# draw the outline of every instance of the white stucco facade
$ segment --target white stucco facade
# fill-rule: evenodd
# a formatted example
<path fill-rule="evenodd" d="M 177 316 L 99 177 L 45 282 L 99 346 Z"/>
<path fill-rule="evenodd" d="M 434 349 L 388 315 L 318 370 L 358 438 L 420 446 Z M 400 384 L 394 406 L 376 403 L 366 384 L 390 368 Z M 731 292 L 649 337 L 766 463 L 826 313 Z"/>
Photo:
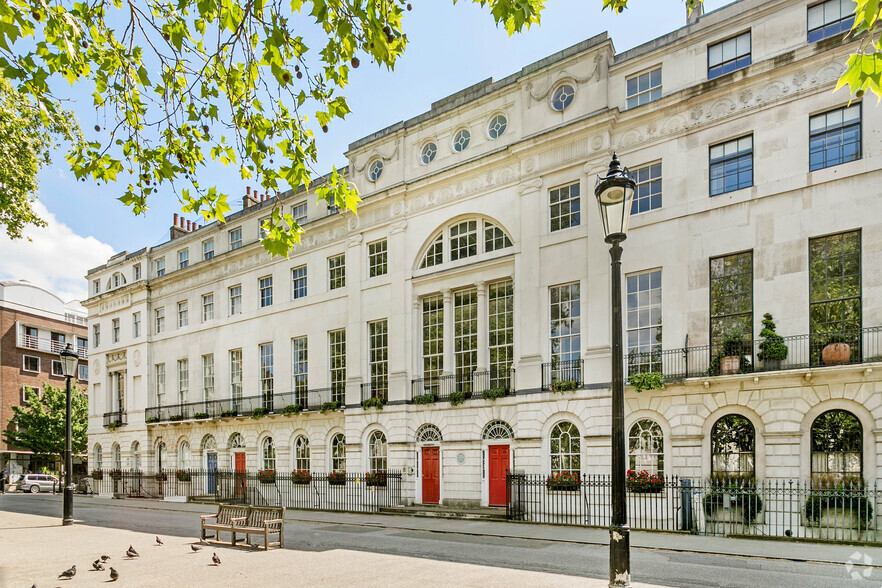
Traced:
<path fill-rule="evenodd" d="M 578 429 L 578 470 L 584 474 L 608 474 L 610 458 L 610 329 L 609 258 L 592 192 L 597 174 L 605 172 L 613 149 L 632 171 L 660 163 L 660 207 L 633 215 L 622 261 L 625 276 L 660 269 L 662 349 L 709 345 L 711 325 L 709 259 L 750 251 L 752 338 L 758 337 L 764 312 L 773 314 L 781 336 L 814 333 L 810 317 L 809 240 L 829 235 L 860 231 L 860 325 L 865 329 L 882 324 L 882 200 L 881 110 L 869 99 L 860 105 L 859 157 L 810 171 L 810 117 L 848 106 L 848 95 L 832 92 L 847 55 L 855 46 L 838 37 L 807 43 L 806 2 L 741 0 L 655 41 L 617 55 L 607 35 L 600 35 L 497 81 L 484 82 L 433 104 L 431 111 L 351 144 L 347 174 L 363 195 L 358 213 L 329 214 L 308 191 L 294 191 L 253 204 L 221 224 L 185 231 L 163 245 L 117 256 L 90 272 L 89 330 L 101 338 L 90 347 L 90 453 L 100 445 L 105 468 L 116 445 L 122 467 L 157 468 L 159 442 L 166 446 L 163 467 L 203 467 L 206 442 L 222 467 L 234 467 L 232 452 L 244 451 L 248 470 L 263 468 L 263 439 L 274 438 L 277 470 L 295 469 L 294 441 L 308 437 L 310 469 L 332 471 L 331 444 L 336 433 L 345 435 L 345 469 L 370 470 L 368 439 L 380 429 L 387 441 L 387 468 L 404 470 L 406 500 L 422 502 L 420 447 L 440 445 L 440 500 L 490 504 L 490 446 L 508 445 L 509 467 L 543 475 L 553 472 L 550 438 L 557 423 L 570 422 Z M 655 421 L 663 433 L 663 472 L 696 478 L 712 474 L 711 428 L 725 414 L 744 415 L 755 427 L 755 475 L 762 478 L 805 478 L 811 475 L 810 427 L 818 415 L 835 408 L 850 411 L 862 425 L 862 477 L 876 480 L 882 439 L 882 365 L 871 360 L 879 334 L 869 334 L 860 363 L 670 380 L 663 390 L 626 391 L 626 432 L 641 418 Z M 543 365 L 552 362 L 554 288 L 577 284 L 579 323 L 571 339 L 572 357 L 584 361 L 579 389 L 562 393 L 543 389 Z M 237 392 L 230 353 L 241 349 L 241 397 L 256 397 L 271 378 L 277 414 L 194 419 L 198 406 L 173 422 L 177 403 L 228 402 Z M 259 221 L 280 205 L 287 211 L 305 202 L 308 210 L 303 241 L 288 258 L 270 258 L 259 243 Z M 751 181 L 746 187 L 711 196 L 711 146 L 749 136 Z M 708 47 L 750 30 L 750 65 L 708 80 Z M 452 391 L 468 380 L 473 397 L 454 407 L 448 400 L 416 405 L 412 398 L 432 386 L 412 380 L 436 375 L 452 377 Z M 500 367 L 499 354 L 511 357 L 513 395 L 485 401 L 471 373 Z M 333 387 L 346 385 L 344 410 L 280 415 L 305 372 L 310 403 L 331 401 Z M 659 98 L 628 109 L 627 80 L 661 68 Z M 563 186 L 578 186 L 578 221 L 571 213 L 561 229 L 556 201 Z M 371 360 L 371 323 L 386 320 L 386 366 Z M 363 383 L 389 386 L 384 408 L 361 408 Z M 332 365 L 329 332 L 345 330 L 345 374 Z M 475 221 L 475 250 L 451 259 L 459 244 L 450 227 L 467 230 Z M 491 318 L 502 286 L 511 281 L 510 319 Z M 385 273 L 371 277 L 371 244 L 386 242 Z M 345 255 L 345 285 L 331 290 L 329 259 Z M 500 320 L 511 320 L 511 347 L 501 351 L 495 332 Z M 512 439 L 483 439 L 494 420 L 509 424 Z M 423 268 L 423 261 L 440 231 L 443 251 L 440 263 Z M 293 339 L 307 339 L 307 369 L 295 365 Z M 439 320 L 440 345 L 428 350 L 426 320 Z M 125 410 L 128 424 L 109 431 L 101 416 Z M 306 266 L 306 295 L 296 298 L 293 270 Z M 417 431 L 428 423 L 437 427 L 442 440 L 419 441 Z M 572 101 L 560 112 L 554 106 L 562 85 L 573 89 Z M 272 367 L 261 370 L 261 345 L 272 344 Z M 486 244 L 488 224 L 502 230 L 498 248 Z M 427 319 L 426 301 L 436 296 L 439 312 Z M 210 355 L 213 381 L 206 386 L 203 360 Z M 455 150 L 462 129 L 470 134 L 467 148 Z M 231 249 L 231 232 L 241 228 L 241 247 Z M 179 461 L 182 442 L 190 445 L 189 462 Z M 368 176 L 378 160 L 384 165 L 376 182 Z M 228 447 L 235 432 L 243 437 L 242 449 Z M 211 316 L 202 315 L 207 295 L 214 297 Z M 433 160 L 423 162 L 426 144 L 435 144 Z M 229 298 L 241 286 L 241 312 Z M 158 383 L 158 365 L 164 365 L 164 398 Z M 180 386 L 179 361 L 184 360 L 186 388 Z M 268 277 L 272 278 L 272 304 L 266 302 Z M 186 250 L 188 265 L 179 269 L 180 252 Z M 209 260 L 202 253 L 213 238 Z M 499 135 L 499 114 L 507 120 Z"/>

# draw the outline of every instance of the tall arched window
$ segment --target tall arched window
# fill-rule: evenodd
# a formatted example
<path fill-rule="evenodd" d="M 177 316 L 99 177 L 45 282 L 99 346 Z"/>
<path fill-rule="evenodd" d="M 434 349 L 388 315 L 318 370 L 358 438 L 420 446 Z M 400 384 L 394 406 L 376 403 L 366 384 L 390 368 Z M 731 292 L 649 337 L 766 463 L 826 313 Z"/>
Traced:
<path fill-rule="evenodd" d="M 121 450 L 118 444 L 114 443 L 112 447 L 112 469 L 117 470 L 122 470 L 121 454 Z"/>
<path fill-rule="evenodd" d="M 262 469 L 267 470 L 276 470 L 276 455 L 273 437 L 266 437 L 263 441 L 261 455 L 263 465 Z"/>
<path fill-rule="evenodd" d="M 843 410 L 830 410 L 818 416 L 813 423 L 811 429 L 811 471 L 813 479 L 824 483 L 833 484 L 844 481 L 850 483 L 858 483 L 863 479 L 862 470 L 863 436 L 861 423 L 853 413 Z"/>
<path fill-rule="evenodd" d="M 337 433 L 332 438 L 330 447 L 331 463 L 331 467 L 332 471 L 345 471 L 346 467 L 346 459 L 345 436 L 341 433 Z"/>
<path fill-rule="evenodd" d="M 380 431 L 375 431 L 370 435 L 369 442 L 369 470 L 372 472 L 384 472 L 387 468 L 387 445 L 385 435 Z"/>
<path fill-rule="evenodd" d="M 753 425 L 747 418 L 740 415 L 731 414 L 721 417 L 714 425 L 711 432 L 712 468 L 712 476 L 717 477 L 744 479 L 752 479 L 755 475 L 755 430 Z"/>
<path fill-rule="evenodd" d="M 555 425 L 551 432 L 550 439 L 550 450 L 551 474 L 569 473 L 578 475 L 581 470 L 580 434 L 576 426 L 572 423 L 564 421 Z"/>
<path fill-rule="evenodd" d="M 664 449 L 663 434 L 660 426 L 654 421 L 650 419 L 641 419 L 634 423 L 630 430 L 629 439 L 629 469 L 636 471 L 646 471 L 651 474 L 664 475 Z"/>
<path fill-rule="evenodd" d="M 310 471 L 310 452 L 309 441 L 307 437 L 303 435 L 301 435 L 296 438 L 294 445 L 294 469 Z"/>
<path fill-rule="evenodd" d="M 137 471 L 141 471 L 140 452 L 140 445 L 138 441 L 134 441 L 131 446 L 131 456 L 130 458 L 131 462 L 132 470 Z"/>
<path fill-rule="evenodd" d="M 190 464 L 190 459 L 191 455 L 189 442 L 183 441 L 179 446 L 177 459 L 178 469 L 187 469 Z"/>

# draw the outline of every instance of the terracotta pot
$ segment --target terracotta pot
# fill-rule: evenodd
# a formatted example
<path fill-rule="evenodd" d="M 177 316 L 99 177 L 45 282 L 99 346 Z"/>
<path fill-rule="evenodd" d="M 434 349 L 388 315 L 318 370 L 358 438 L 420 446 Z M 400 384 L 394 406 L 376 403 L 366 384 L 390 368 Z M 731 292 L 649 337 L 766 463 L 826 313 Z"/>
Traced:
<path fill-rule="evenodd" d="M 724 356 L 720 362 L 720 374 L 727 375 L 737 374 L 740 369 L 740 364 L 741 356 Z"/>
<path fill-rule="evenodd" d="M 832 343 L 825 346 L 822 351 L 822 360 L 825 365 L 838 365 L 847 364 L 850 359 L 850 346 L 845 343 Z"/>

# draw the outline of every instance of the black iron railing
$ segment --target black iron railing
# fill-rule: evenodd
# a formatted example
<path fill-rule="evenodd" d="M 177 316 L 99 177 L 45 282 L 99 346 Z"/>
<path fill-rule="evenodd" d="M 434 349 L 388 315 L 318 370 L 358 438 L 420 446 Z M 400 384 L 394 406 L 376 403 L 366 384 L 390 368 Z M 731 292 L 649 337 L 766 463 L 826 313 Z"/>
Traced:
<path fill-rule="evenodd" d="M 384 379 L 361 384 L 361 401 L 363 402 L 373 399 L 378 399 L 384 403 L 388 402 L 388 381 Z"/>
<path fill-rule="evenodd" d="M 684 348 L 625 354 L 625 369 L 627 375 L 650 371 L 661 372 L 668 381 L 694 377 L 725 375 L 731 373 L 749 373 L 822 367 L 829 365 L 856 364 L 882 361 L 882 326 L 841 332 L 809 334 L 783 337 L 783 343 L 787 348 L 786 359 L 771 359 L 762 356 L 762 339 L 744 341 L 734 350 L 725 348 L 721 345 L 709 345 L 689 346 L 688 341 Z M 826 358 L 824 350 L 831 341 L 843 341 L 848 346 L 847 355 L 831 358 L 829 351 Z M 737 363 L 722 359 L 728 354 L 738 358 Z M 841 346 L 836 351 L 843 351 Z"/>
<path fill-rule="evenodd" d="M 573 389 L 581 387 L 584 382 L 584 360 L 566 360 L 564 361 L 556 361 L 542 364 L 542 390 Z"/>
<path fill-rule="evenodd" d="M 875 484 L 855 483 L 824 484 L 817 481 L 783 480 L 764 480 L 722 484 L 711 481 L 665 477 L 651 481 L 628 482 L 626 495 L 628 522 L 633 529 L 693 532 L 706 535 L 750 535 L 786 538 L 876 542 L 882 540 L 877 530 L 882 518 L 882 491 Z M 555 480 L 550 476 L 513 473 L 507 476 L 507 517 L 511 520 L 605 527 L 609 526 L 611 515 L 611 481 L 609 476 L 581 476 L 576 480 Z"/>
<path fill-rule="evenodd" d="M 439 376 L 416 378 L 411 381 L 411 393 L 410 402 L 415 403 L 429 403 L 437 401 L 449 401 L 455 390 L 455 377 L 451 374 Z M 472 397 L 463 393 L 464 397 Z"/>
<path fill-rule="evenodd" d="M 343 409 L 343 404 L 332 388 L 297 390 L 290 392 L 276 393 L 269 397 L 262 395 L 228 399 L 183 403 L 147 408 L 145 416 L 147 424 L 179 421 L 256 416 L 267 414 L 283 414 L 290 415 L 308 411 L 318 411 Z"/>
<path fill-rule="evenodd" d="M 463 370 L 457 373 L 433 377 L 414 378 L 411 382 L 411 394 L 408 402 L 419 404 L 451 401 L 455 403 L 473 398 L 495 398 L 514 395 L 516 391 L 515 369 L 494 369 L 485 369 Z"/>
<path fill-rule="evenodd" d="M 306 509 L 375 512 L 380 509 L 402 504 L 402 472 L 395 470 L 371 473 L 331 472 L 236 472 L 229 470 L 181 469 L 150 473 L 128 470 L 112 470 L 94 471 L 77 485 L 80 493 L 103 494 L 139 498 L 184 497 L 188 499 L 278 506 Z"/>
<path fill-rule="evenodd" d="M 114 412 L 104 413 L 104 427 L 115 427 L 125 425 L 127 424 L 127 417 L 125 411 L 116 411 Z"/>

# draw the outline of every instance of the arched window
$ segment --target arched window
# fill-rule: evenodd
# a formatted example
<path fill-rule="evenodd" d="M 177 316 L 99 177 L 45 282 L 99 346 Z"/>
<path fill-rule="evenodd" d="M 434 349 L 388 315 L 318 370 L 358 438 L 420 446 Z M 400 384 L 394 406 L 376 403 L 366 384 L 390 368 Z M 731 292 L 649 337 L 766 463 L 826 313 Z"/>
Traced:
<path fill-rule="evenodd" d="M 94 447 L 94 468 L 92 469 L 98 470 L 102 470 L 103 466 L 102 452 L 102 448 L 100 444 L 96 444 Z"/>
<path fill-rule="evenodd" d="M 177 459 L 178 469 L 187 469 L 190 464 L 190 459 L 191 455 L 189 442 L 183 441 L 179 446 Z"/>
<path fill-rule="evenodd" d="M 863 436 L 861 423 L 856 416 L 846 410 L 830 410 L 818 416 L 813 423 L 811 429 L 811 473 L 814 480 L 830 484 L 834 484 L 845 481 L 847 483 L 859 483 L 863 479 L 862 470 Z"/>
<path fill-rule="evenodd" d="M 711 432 L 712 468 L 712 474 L 715 479 L 719 477 L 727 479 L 752 479 L 755 475 L 755 430 L 753 425 L 747 418 L 740 415 L 732 414 L 721 417 L 714 425 Z"/>
<path fill-rule="evenodd" d="M 112 469 L 117 470 L 122 470 L 121 455 L 121 450 L 119 444 L 114 443 L 112 447 Z"/>
<path fill-rule="evenodd" d="M 496 420 L 489 423 L 485 427 L 482 434 L 482 439 L 487 440 L 496 440 L 513 439 L 513 432 L 511 427 L 504 421 L 500 420 Z"/>
<path fill-rule="evenodd" d="M 432 239 L 423 256 L 419 265 L 420 269 L 437 266 L 445 262 L 455 261 L 512 247 L 512 240 L 502 228 L 488 220 L 474 218 L 459 221 L 445 227 Z M 446 260 L 444 254 L 444 242 L 446 238 L 449 247 Z"/>
<path fill-rule="evenodd" d="M 215 438 L 211 435 L 205 435 L 202 440 L 201 447 L 202 445 L 202 451 L 205 452 L 216 451 L 217 445 Z"/>
<path fill-rule="evenodd" d="M 372 472 L 382 472 L 387 470 L 387 449 L 386 436 L 380 431 L 374 431 L 369 438 L 369 470 Z"/>
<path fill-rule="evenodd" d="M 294 469 L 310 471 L 310 452 L 309 441 L 307 437 L 303 435 L 301 435 L 296 438 L 294 445 Z"/>
<path fill-rule="evenodd" d="M 501 228 L 489 222 L 484 222 L 484 236 L 485 252 L 489 252 L 504 249 L 512 246 L 512 242 Z"/>
<path fill-rule="evenodd" d="M 236 449 L 245 448 L 245 444 L 244 439 L 241 434 L 237 432 L 232 434 L 229 439 L 228 445 L 230 449 Z"/>
<path fill-rule="evenodd" d="M 664 459 L 663 434 L 660 426 L 654 421 L 650 419 L 640 419 L 632 425 L 629 435 L 629 469 L 636 471 L 646 471 L 651 474 L 664 475 Z"/>
<path fill-rule="evenodd" d="M 331 461 L 331 467 L 332 471 L 345 471 L 346 467 L 346 459 L 345 436 L 341 433 L 337 433 L 332 437 L 330 449 Z"/>
<path fill-rule="evenodd" d="M 276 455 L 273 437 L 266 437 L 262 443 L 262 453 L 261 457 L 263 466 L 263 470 L 276 470 Z"/>
<path fill-rule="evenodd" d="M 131 469 L 137 472 L 141 470 L 140 455 L 140 445 L 138 441 L 134 441 L 131 446 L 131 455 L 130 457 Z"/>
<path fill-rule="evenodd" d="M 419 428 L 416 434 L 416 439 L 417 443 L 439 443 L 443 440 L 439 429 L 435 425 L 429 424 L 425 424 Z"/>
<path fill-rule="evenodd" d="M 579 431 L 573 423 L 564 421 L 555 425 L 551 432 L 550 441 L 551 475 L 563 473 L 579 474 L 581 470 L 581 448 Z"/>

